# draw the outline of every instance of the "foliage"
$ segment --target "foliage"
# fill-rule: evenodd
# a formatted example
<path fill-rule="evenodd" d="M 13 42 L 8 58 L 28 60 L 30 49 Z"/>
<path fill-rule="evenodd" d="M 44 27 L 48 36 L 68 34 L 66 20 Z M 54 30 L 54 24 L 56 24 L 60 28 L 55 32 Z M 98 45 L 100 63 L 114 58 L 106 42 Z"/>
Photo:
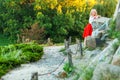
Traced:
<path fill-rule="evenodd" d="M 43 43 L 44 41 L 43 42 L 44 38 L 44 29 L 43 28 L 39 28 L 38 23 L 36 23 L 32 25 L 30 29 L 21 29 L 20 39 L 22 40 L 20 40 L 22 43 L 23 37 L 25 41 L 26 40 L 29 39 L 29 41 L 35 40 L 36 41 L 39 43 Z"/>
<path fill-rule="evenodd" d="M 15 43 L 11 40 L 7 38 L 9 37 L 7 37 L 3 36 L 5 35 L 0 35 L 0 46 L 4 46 L 7 45 Z"/>
<path fill-rule="evenodd" d="M 0 20 L 3 33 L 7 36 L 10 36 L 10 39 L 16 39 L 16 37 L 15 37 L 18 32 L 19 34 L 19 29 L 22 28 L 29 27 L 33 22 L 34 14 L 33 7 L 32 9 L 33 5 L 28 4 L 30 3 L 24 4 L 20 3 L 23 1 L 19 0 L 0 0 L 0 11 L 1 9 L 0 16 L 1 17 Z"/>
<path fill-rule="evenodd" d="M 81 74 L 82 80 L 91 80 L 91 79 L 93 75 L 94 68 L 92 67 L 87 68 L 84 72 L 82 76 Z"/>
<path fill-rule="evenodd" d="M 43 48 L 37 44 L 35 43 L 30 43 L 26 44 L 17 44 L 6 46 L 0 47 L 0 77 L 6 73 L 11 69 L 20 65 L 21 64 L 31 62 L 38 60 L 42 57 L 43 53 Z"/>
<path fill-rule="evenodd" d="M 82 38 L 82 34 L 84 26 L 88 23 L 89 13 L 91 9 L 94 5 L 99 3 L 98 1 L 94 0 L 0 0 L 0 22 L 1 26 L 0 27 L 1 31 L 0 32 L 2 33 L 11 39 L 16 40 L 17 40 L 17 34 L 23 34 L 19 31 L 22 29 L 30 29 L 31 27 L 34 23 L 38 23 L 38 27 L 40 28 L 44 28 L 45 36 L 43 39 L 43 41 L 49 38 L 53 39 L 53 42 L 63 42 L 64 38 L 68 37 L 69 36 Z M 97 12 L 101 11 L 105 11 L 100 13 L 101 15 L 111 17 L 112 13 L 113 14 L 115 6 L 115 3 L 113 0 L 108 1 L 104 0 L 100 0 L 101 2 L 100 1 L 102 8 Z M 113 2 L 114 4 L 112 4 Z M 39 39 L 41 39 L 40 37 Z"/>
<path fill-rule="evenodd" d="M 109 25 L 110 28 L 108 32 L 109 33 L 109 37 L 112 38 L 116 38 L 120 39 L 120 32 L 115 30 L 116 25 L 115 27 L 116 23 L 114 22 L 117 22 L 112 20 L 110 23 L 110 27 Z"/>
<path fill-rule="evenodd" d="M 1 64 L 0 67 L 0 77 L 4 75 L 11 69 L 13 68 L 9 65 L 9 66 L 5 64 Z"/>
<path fill-rule="evenodd" d="M 117 0 L 97 0 L 97 4 L 95 4 L 93 8 L 97 9 L 99 15 L 100 14 L 101 16 L 112 17 L 113 15 L 116 7 L 117 1 Z"/>
<path fill-rule="evenodd" d="M 74 66 L 70 66 L 69 63 L 65 63 L 63 69 L 67 74 L 69 74 L 74 71 L 75 67 L 74 69 Z"/>

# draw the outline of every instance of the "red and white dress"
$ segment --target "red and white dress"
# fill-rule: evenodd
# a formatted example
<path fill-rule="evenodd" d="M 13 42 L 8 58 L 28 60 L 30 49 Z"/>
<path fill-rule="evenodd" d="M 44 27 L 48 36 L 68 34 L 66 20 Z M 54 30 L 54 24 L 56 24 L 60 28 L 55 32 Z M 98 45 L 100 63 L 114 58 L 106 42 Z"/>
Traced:
<path fill-rule="evenodd" d="M 83 34 L 83 38 L 88 37 L 86 36 L 91 36 L 92 34 L 93 29 L 92 26 L 92 22 L 98 17 L 94 16 L 90 16 L 89 21 L 89 23 L 85 26 Z"/>

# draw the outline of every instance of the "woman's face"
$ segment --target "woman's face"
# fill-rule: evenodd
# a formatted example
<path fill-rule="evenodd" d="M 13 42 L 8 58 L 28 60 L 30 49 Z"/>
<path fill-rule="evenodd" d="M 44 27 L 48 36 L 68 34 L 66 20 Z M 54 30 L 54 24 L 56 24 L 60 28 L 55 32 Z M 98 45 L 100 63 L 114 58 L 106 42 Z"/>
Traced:
<path fill-rule="evenodd" d="M 94 16 L 98 15 L 97 14 L 96 11 L 92 11 L 91 15 Z"/>

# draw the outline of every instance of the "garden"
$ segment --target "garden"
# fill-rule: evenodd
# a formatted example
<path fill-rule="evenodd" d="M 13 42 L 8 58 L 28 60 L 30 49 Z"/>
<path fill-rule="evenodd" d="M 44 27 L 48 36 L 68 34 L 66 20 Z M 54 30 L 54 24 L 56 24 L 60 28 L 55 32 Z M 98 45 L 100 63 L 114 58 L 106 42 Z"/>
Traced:
<path fill-rule="evenodd" d="M 0 0 L 0 56 L 0 78 L 3 80 L 11 80 L 9 79 L 16 80 L 49 80 L 60 80 L 95 80 L 96 75 L 100 75 L 95 72 L 98 71 L 95 67 L 102 69 L 99 65 L 99 63 L 104 62 L 112 64 L 112 57 L 119 54 L 119 51 L 117 51 L 119 48 L 120 43 L 119 40 L 120 38 L 119 31 L 116 30 L 116 23 L 117 19 L 113 21 L 113 15 L 115 11 L 118 0 Z M 83 49 L 83 57 L 79 55 L 75 54 L 72 54 L 73 66 L 69 65 L 68 55 L 64 46 L 64 40 L 70 38 L 68 37 L 72 37 L 71 39 L 72 43 L 70 43 L 70 47 L 71 53 L 75 53 L 77 48 L 75 42 L 76 38 L 80 40 L 83 44 L 83 39 L 82 35 L 85 27 L 89 20 L 90 11 L 92 8 L 96 9 L 98 13 L 102 16 L 112 19 L 109 25 L 110 28 L 107 33 L 109 34 L 109 38 L 108 45 L 103 47 L 99 47 L 91 50 L 87 48 Z M 31 79 L 34 78 L 34 72 L 37 72 L 37 79 Z M 109 79 L 102 75 L 102 77 L 105 77 L 104 79 L 100 78 L 97 80 L 105 80 Z M 110 80 L 114 80 L 115 78 L 110 79 Z M 103 65 L 107 65 L 105 64 L 100 64 Z M 118 40 L 115 39 L 118 38 Z M 102 74 L 104 73 L 99 73 Z"/>

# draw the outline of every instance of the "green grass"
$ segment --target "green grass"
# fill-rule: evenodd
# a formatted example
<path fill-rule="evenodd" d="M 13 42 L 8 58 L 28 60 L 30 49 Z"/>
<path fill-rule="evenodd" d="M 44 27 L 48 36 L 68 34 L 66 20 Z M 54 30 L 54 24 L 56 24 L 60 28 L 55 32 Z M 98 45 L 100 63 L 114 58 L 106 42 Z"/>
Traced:
<path fill-rule="evenodd" d="M 22 44 L 24 43 L 20 44 L 16 44 L 5 46 L 0 46 L 0 77 L 2 76 L 12 69 L 20 65 L 20 64 L 32 62 L 39 60 L 42 56 L 43 54 L 43 47 L 36 43 L 34 43 L 30 42 L 32 43 Z"/>

